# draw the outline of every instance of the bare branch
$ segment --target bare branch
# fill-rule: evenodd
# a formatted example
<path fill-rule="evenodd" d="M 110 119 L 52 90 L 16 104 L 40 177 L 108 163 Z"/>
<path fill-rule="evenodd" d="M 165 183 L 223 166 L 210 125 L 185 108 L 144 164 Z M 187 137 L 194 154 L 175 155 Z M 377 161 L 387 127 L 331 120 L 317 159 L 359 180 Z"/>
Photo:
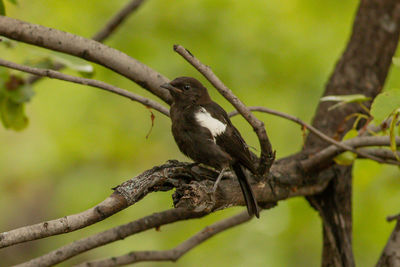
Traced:
<path fill-rule="evenodd" d="M 155 167 L 140 174 L 116 187 L 113 194 L 95 207 L 80 213 L 63 217 L 58 219 L 44 222 L 37 224 L 19 228 L 6 232 L 0 234 L 0 248 L 6 247 L 20 243 L 39 239 L 54 235 L 62 234 L 74 231 L 85 227 L 102 220 L 135 203 L 143 198 L 149 193 L 155 191 L 166 191 L 173 188 L 173 184 L 178 185 L 179 181 L 176 182 L 172 179 L 168 179 L 165 177 L 185 177 L 193 175 L 190 169 L 190 164 L 184 163 L 180 163 L 176 161 L 170 161 L 165 164 Z M 203 175 L 208 172 L 203 171 Z"/>
<path fill-rule="evenodd" d="M 308 159 L 301 161 L 301 164 L 305 171 L 309 171 L 315 167 L 323 167 L 324 163 L 332 160 L 332 158 L 336 156 L 345 151 L 345 150 L 334 145 L 332 145 L 317 153 Z M 390 136 L 364 136 L 362 137 L 357 137 L 341 142 L 346 145 L 354 148 L 372 146 L 390 146 Z M 380 159 L 379 162 L 396 165 L 400 165 L 399 161 L 388 160 Z M 400 145 L 400 138 L 396 136 L 396 141 L 397 145 Z"/>
<path fill-rule="evenodd" d="M 254 111 L 262 112 L 278 116 L 292 121 L 301 125 L 306 128 L 311 132 L 323 140 L 345 150 L 350 151 L 364 158 L 366 158 L 382 163 L 386 163 L 386 161 L 374 155 L 371 155 L 362 151 L 357 150 L 343 143 L 337 141 L 323 133 L 314 127 L 306 123 L 298 118 L 291 115 L 264 107 L 258 106 L 252 107 L 247 107 L 249 110 Z M 230 117 L 237 115 L 238 114 L 237 110 L 229 114 Z"/>
<path fill-rule="evenodd" d="M 102 42 L 111 35 L 124 20 L 144 2 L 144 0 L 132 0 L 109 20 L 103 28 L 92 37 L 93 40 L 100 42 Z M 33 75 L 27 78 L 27 83 L 32 84 L 43 77 Z M 52 69 L 55 70 L 60 70 L 65 67 L 62 63 L 56 62 Z"/>
<path fill-rule="evenodd" d="M 389 149 L 379 148 L 366 148 L 362 149 L 358 149 L 368 154 L 373 155 L 376 157 L 378 157 L 384 160 L 390 160 L 397 161 L 397 159 L 395 155 L 393 151 Z M 398 156 L 399 158 L 400 156 L 400 152 L 398 151 L 396 152 Z"/>
<path fill-rule="evenodd" d="M 120 24 L 134 11 L 145 1 L 143 0 L 132 0 L 112 17 L 100 31 L 95 34 L 92 38 L 94 40 L 100 42 L 102 42 L 111 35 Z"/>
<path fill-rule="evenodd" d="M 116 194 L 115 193 L 94 207 L 80 213 L 67 216 L 54 220 L 44 222 L 29 226 L 23 227 L 6 232 L 0 234 L 0 248 L 2 248 L 20 243 L 65 233 L 71 232 L 85 227 L 100 221 L 128 207 L 127 203 L 124 198 Z"/>
<path fill-rule="evenodd" d="M 140 262 L 147 261 L 176 261 L 185 254 L 208 239 L 221 232 L 249 221 L 253 217 L 249 217 L 247 212 L 243 212 L 241 213 L 226 219 L 224 219 L 211 225 L 206 227 L 195 235 L 185 241 L 179 245 L 172 249 L 163 251 L 135 251 L 128 254 L 117 257 L 113 257 L 108 259 L 86 262 L 78 265 L 75 267 L 81 267 L 88 266 L 95 267 L 118 266 Z"/>
<path fill-rule="evenodd" d="M 215 196 L 212 192 L 213 182 L 207 179 L 212 175 L 214 180 L 217 176 L 215 172 L 189 164 L 173 161 L 159 167 L 155 167 L 134 178 L 127 181 L 117 187 L 115 193 L 123 196 L 129 205 L 139 200 L 150 192 L 161 190 L 165 191 L 175 187 L 174 202 L 177 208 L 145 217 L 141 219 L 74 242 L 35 259 L 20 265 L 24 266 L 53 265 L 89 250 L 124 238 L 142 231 L 174 222 L 204 216 L 216 210 L 237 205 L 245 205 L 237 179 L 223 179 Z M 312 195 L 322 191 L 333 176 L 333 173 L 327 173 L 318 180 L 309 179 L 308 184 L 303 184 L 302 175 L 294 161 L 290 164 L 282 160 L 272 166 L 270 175 L 277 181 L 277 185 L 273 193 L 265 179 L 252 186 L 257 199 L 263 208 L 273 207 L 275 201 L 297 196 Z M 185 180 L 191 181 L 187 184 Z M 192 169 L 196 169 L 195 173 Z"/>
<path fill-rule="evenodd" d="M 55 220 L 21 228 L 0 234 L 0 247 L 4 247 L 19 243 L 77 230 L 107 217 L 124 208 L 137 202 L 149 193 L 156 191 L 167 191 L 175 187 L 174 202 L 175 206 L 188 210 L 207 213 L 237 205 L 245 205 L 237 180 L 228 172 L 220 184 L 216 195 L 212 194 L 213 181 L 218 174 L 213 171 L 190 164 L 170 161 L 165 164 L 148 170 L 116 187 L 111 200 L 116 201 L 114 205 L 108 204 L 105 209 L 101 203 L 96 207 L 87 211 Z M 304 166 L 313 162 L 330 160 L 340 149 L 335 146 L 330 146 L 312 158 L 302 161 L 298 161 L 302 156 L 297 159 L 291 157 L 277 161 L 271 168 L 270 176 L 276 183 L 273 193 L 268 185 L 267 181 L 263 180 L 252 185 L 255 194 L 260 206 L 268 207 L 277 201 L 296 196 L 309 196 L 322 191 L 333 176 L 330 172 L 317 179 L 311 179 L 305 184 L 303 180 L 303 172 L 299 170 L 298 162 Z M 391 144 L 388 137 L 358 137 L 347 141 L 347 144 L 355 147 L 372 145 L 374 146 Z M 66 217 L 69 224 L 64 223 Z"/>
<path fill-rule="evenodd" d="M 167 103 L 171 103 L 171 97 L 168 91 L 160 87 L 161 84 L 168 82 L 168 79 L 144 64 L 129 56 L 115 49 L 109 47 L 98 42 L 75 35 L 54 29 L 18 20 L 8 17 L 0 16 L 0 35 L 15 40 L 75 56 L 79 57 L 106 67 L 130 79 L 160 98 Z"/>
<path fill-rule="evenodd" d="M 86 238 L 84 238 L 62 247 L 49 253 L 16 266 L 24 267 L 49 266 L 54 265 L 89 250 L 123 239 L 131 235 L 164 225 L 178 221 L 203 217 L 208 213 L 199 213 L 177 208 L 179 209 L 172 209 L 150 215 L 137 220 L 105 231 Z"/>
<path fill-rule="evenodd" d="M 169 112 L 167 108 L 155 101 L 133 93 L 131 92 L 97 80 L 79 77 L 68 75 L 54 70 L 48 69 L 43 69 L 32 67 L 22 65 L 5 60 L 0 58 L 0 66 L 4 66 L 13 69 L 25 72 L 44 77 L 48 77 L 71 82 L 84 85 L 88 85 L 94 87 L 102 89 L 109 92 L 123 96 L 132 100 L 140 103 L 146 106 L 154 109 L 167 116 L 169 116 Z"/>
<path fill-rule="evenodd" d="M 400 215 L 395 215 L 397 216 L 392 216 L 388 217 L 388 220 L 397 220 L 396 225 L 384 249 L 381 254 L 380 258 L 376 266 L 377 267 L 396 267 L 400 266 Z"/>
<path fill-rule="evenodd" d="M 236 97 L 233 93 L 213 72 L 210 67 L 203 64 L 196 58 L 187 50 L 183 47 L 179 45 L 174 45 L 174 50 L 178 53 L 200 72 L 215 87 L 238 111 L 248 122 L 253 128 L 256 133 L 260 143 L 261 153 L 260 158 L 259 169 L 259 173 L 262 174 L 268 172 L 275 158 L 275 153 L 272 149 L 272 147 L 267 135 L 263 122 L 256 118 L 244 104 L 241 100 Z"/>

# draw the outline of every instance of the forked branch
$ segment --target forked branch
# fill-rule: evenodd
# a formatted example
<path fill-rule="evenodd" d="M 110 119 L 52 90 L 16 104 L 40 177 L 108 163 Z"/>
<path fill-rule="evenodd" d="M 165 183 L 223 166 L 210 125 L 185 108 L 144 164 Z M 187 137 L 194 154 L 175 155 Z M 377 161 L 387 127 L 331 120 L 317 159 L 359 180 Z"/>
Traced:
<path fill-rule="evenodd" d="M 252 219 L 252 217 L 249 217 L 247 212 L 243 212 L 236 215 L 222 220 L 204 228 L 204 229 L 172 249 L 161 251 L 134 251 L 124 255 L 101 260 L 85 262 L 76 266 L 77 267 L 106 267 L 119 266 L 146 261 L 176 261 L 185 254 L 205 241 L 219 233 L 244 223 Z"/>

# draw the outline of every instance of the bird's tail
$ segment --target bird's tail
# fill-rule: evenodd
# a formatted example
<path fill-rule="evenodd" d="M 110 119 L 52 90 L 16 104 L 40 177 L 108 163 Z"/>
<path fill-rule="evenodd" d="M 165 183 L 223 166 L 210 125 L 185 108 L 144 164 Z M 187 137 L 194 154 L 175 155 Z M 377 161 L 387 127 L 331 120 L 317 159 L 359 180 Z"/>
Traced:
<path fill-rule="evenodd" d="M 238 179 L 241 189 L 243 193 L 249 216 L 255 215 L 258 219 L 259 217 L 259 211 L 256 199 L 255 198 L 254 194 L 245 174 L 242 169 L 241 165 L 237 161 L 232 167 Z"/>

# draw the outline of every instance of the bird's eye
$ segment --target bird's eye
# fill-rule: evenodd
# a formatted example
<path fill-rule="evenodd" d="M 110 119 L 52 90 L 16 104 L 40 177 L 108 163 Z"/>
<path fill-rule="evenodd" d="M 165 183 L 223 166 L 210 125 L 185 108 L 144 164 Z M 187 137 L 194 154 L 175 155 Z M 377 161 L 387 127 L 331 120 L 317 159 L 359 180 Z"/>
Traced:
<path fill-rule="evenodd" d="M 185 90 L 189 90 L 190 89 L 190 85 L 189 84 L 185 84 L 187 85 L 183 85 L 185 86 L 183 87 Z"/>

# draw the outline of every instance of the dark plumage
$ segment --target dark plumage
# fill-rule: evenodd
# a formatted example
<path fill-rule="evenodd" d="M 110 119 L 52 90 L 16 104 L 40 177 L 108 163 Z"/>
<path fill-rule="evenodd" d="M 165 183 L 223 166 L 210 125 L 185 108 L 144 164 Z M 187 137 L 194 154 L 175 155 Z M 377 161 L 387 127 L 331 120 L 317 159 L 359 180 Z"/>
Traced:
<path fill-rule="evenodd" d="M 257 203 L 253 192 L 245 174 L 242 169 L 242 166 L 255 173 L 255 169 L 252 162 L 251 154 L 245 142 L 238 131 L 233 125 L 224 109 L 210 99 L 207 89 L 197 80 L 190 77 L 179 77 L 168 83 L 161 86 L 169 90 L 173 98 L 173 103 L 170 110 L 170 114 L 172 122 L 172 132 L 175 140 L 180 150 L 186 155 L 196 162 L 205 164 L 213 167 L 221 172 L 214 186 L 215 191 L 225 169 L 232 168 L 238 178 L 246 203 L 249 215 L 256 215 L 257 219 L 259 215 Z"/>

